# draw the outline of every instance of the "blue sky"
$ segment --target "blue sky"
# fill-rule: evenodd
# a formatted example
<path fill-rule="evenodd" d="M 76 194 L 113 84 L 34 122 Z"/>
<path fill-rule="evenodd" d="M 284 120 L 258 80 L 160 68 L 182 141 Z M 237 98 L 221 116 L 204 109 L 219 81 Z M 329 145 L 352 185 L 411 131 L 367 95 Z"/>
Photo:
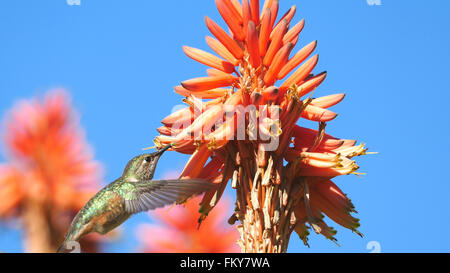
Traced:
<path fill-rule="evenodd" d="M 282 13 L 294 4 L 298 5 L 295 21 L 305 18 L 306 25 L 301 37 L 300 46 L 318 39 L 319 63 L 315 71 L 328 70 L 328 78 L 315 93 L 322 95 L 346 92 L 347 98 L 333 109 L 340 115 L 326 127 L 332 135 L 361 140 L 379 155 L 359 158 L 360 171 L 368 173 L 362 178 L 350 176 L 339 178 L 335 181 L 351 198 L 358 209 L 363 239 L 337 226 L 340 247 L 312 233 L 309 250 L 293 234 L 289 252 L 370 252 L 366 248 L 370 241 L 378 241 L 382 252 L 448 252 L 450 248 L 450 220 L 448 200 L 450 184 L 445 172 L 449 163 L 450 142 L 447 135 L 450 131 L 448 118 L 450 45 L 450 2 L 445 0 L 425 1 L 381 0 L 381 6 L 369 6 L 366 0 L 339 1 L 331 0 L 280 0 Z M 151 146 L 161 119 L 171 112 L 172 107 L 181 103 L 181 97 L 173 92 L 172 87 L 189 78 L 205 75 L 205 67 L 187 58 L 181 50 L 182 44 L 207 49 L 204 36 L 209 34 L 203 20 L 205 15 L 222 22 L 212 0 L 186 1 L 103 1 L 81 0 L 81 6 L 68 6 L 65 0 L 35 1 L 3 1 L 0 10 L 0 116 L 1 118 L 17 99 L 33 97 L 55 87 L 63 87 L 70 91 L 75 105 L 82 117 L 82 123 L 98 160 L 104 164 L 106 181 L 112 181 L 120 175 L 127 160 L 140 152 L 142 147 Z M 106 251 L 132 252 L 136 250 L 135 226 L 150 219 L 143 214 L 133 218 L 125 224 L 123 239 L 106 247 Z M 21 251 L 20 232 L 9 225 L 0 225 L 0 252 Z M 160 163 L 156 178 L 166 172 L 183 167 L 187 157 L 176 153 L 168 153 Z"/>

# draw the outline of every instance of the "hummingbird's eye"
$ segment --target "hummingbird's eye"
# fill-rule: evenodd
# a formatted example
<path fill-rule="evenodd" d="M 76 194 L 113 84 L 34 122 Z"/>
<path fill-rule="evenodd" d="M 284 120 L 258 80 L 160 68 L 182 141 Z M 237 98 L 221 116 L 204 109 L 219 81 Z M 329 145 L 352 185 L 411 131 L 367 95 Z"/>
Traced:
<path fill-rule="evenodd" d="M 145 158 L 145 160 L 146 162 L 150 162 L 151 161 L 151 157 L 149 156 Z"/>

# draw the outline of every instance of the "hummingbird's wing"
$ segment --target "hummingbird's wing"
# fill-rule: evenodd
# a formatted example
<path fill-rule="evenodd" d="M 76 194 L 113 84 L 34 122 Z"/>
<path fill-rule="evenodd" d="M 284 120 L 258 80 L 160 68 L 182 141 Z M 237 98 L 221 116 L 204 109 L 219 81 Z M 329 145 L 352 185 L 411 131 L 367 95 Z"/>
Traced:
<path fill-rule="evenodd" d="M 133 184 L 136 189 L 129 199 L 125 199 L 125 210 L 131 214 L 163 207 L 170 204 L 183 201 L 191 197 L 212 189 L 215 185 L 206 180 L 196 179 L 189 179 L 187 180 L 154 180 L 135 182 Z"/>

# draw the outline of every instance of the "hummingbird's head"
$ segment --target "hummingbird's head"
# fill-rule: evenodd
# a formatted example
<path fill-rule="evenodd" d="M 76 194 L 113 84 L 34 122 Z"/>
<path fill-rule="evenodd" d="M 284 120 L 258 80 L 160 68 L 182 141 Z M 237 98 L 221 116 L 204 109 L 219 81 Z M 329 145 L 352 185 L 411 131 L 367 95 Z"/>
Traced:
<path fill-rule="evenodd" d="M 162 155 L 165 151 L 172 147 L 172 145 L 168 145 L 154 153 L 144 154 L 135 157 L 129 161 L 123 173 L 123 177 L 127 180 L 136 182 L 137 181 L 148 180 L 152 180 L 158 161 Z"/>

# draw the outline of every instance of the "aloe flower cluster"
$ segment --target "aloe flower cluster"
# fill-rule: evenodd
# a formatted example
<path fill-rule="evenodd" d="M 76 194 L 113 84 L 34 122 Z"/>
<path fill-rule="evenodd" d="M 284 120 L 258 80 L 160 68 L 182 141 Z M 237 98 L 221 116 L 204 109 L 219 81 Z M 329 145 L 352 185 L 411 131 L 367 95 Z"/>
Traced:
<path fill-rule="evenodd" d="M 45 95 L 43 99 L 22 100 L 12 109 L 4 120 L 5 124 L 2 136 L 7 153 L 8 162 L 0 164 L 0 221 L 15 218 L 22 219 L 21 224 L 24 230 L 25 252 L 54 252 L 61 243 L 71 221 L 77 212 L 95 193 L 101 185 L 101 169 L 99 163 L 94 160 L 93 154 L 85 139 L 84 133 L 78 121 L 77 116 L 64 90 L 55 90 Z M 83 243 L 87 252 L 94 252 L 98 250 L 97 238 L 89 237 Z"/>
<path fill-rule="evenodd" d="M 337 176 L 355 174 L 359 167 L 352 158 L 365 154 L 367 150 L 363 145 L 357 145 L 355 140 L 339 139 L 325 132 L 326 124 L 336 118 L 337 114 L 328 109 L 342 101 L 344 93 L 315 98 L 317 88 L 326 78 L 326 72 L 313 73 L 318 60 L 318 55 L 311 56 L 317 45 L 316 40 L 294 51 L 299 42 L 299 36 L 305 24 L 304 20 L 294 24 L 295 5 L 278 20 L 279 0 L 266 0 L 261 9 L 259 0 L 215 0 L 219 12 L 228 27 L 228 32 L 207 16 L 204 20 L 213 37 L 207 36 L 206 41 L 215 55 L 202 50 L 185 46 L 182 50 L 192 59 L 209 67 L 206 72 L 208 76 L 187 80 L 175 87 L 175 91 L 184 97 L 185 108 L 171 114 L 162 120 L 163 126 L 158 129 L 160 136 L 156 137 L 155 144 L 159 147 L 172 144 L 175 151 L 192 155 L 181 175 L 181 178 L 205 178 L 217 184 L 216 189 L 205 194 L 200 204 L 201 222 L 218 203 L 228 183 L 236 190 L 236 209 L 228 221 L 231 225 L 239 221 L 240 238 L 238 242 L 243 252 L 286 252 L 292 231 L 296 232 L 305 243 L 311 229 L 334 241 L 336 232 L 324 222 L 324 214 L 340 225 L 357 233 L 358 220 L 352 216 L 354 209 L 350 199 L 330 180 Z M 317 122 L 317 128 L 304 128 L 298 124 L 301 119 Z"/>

